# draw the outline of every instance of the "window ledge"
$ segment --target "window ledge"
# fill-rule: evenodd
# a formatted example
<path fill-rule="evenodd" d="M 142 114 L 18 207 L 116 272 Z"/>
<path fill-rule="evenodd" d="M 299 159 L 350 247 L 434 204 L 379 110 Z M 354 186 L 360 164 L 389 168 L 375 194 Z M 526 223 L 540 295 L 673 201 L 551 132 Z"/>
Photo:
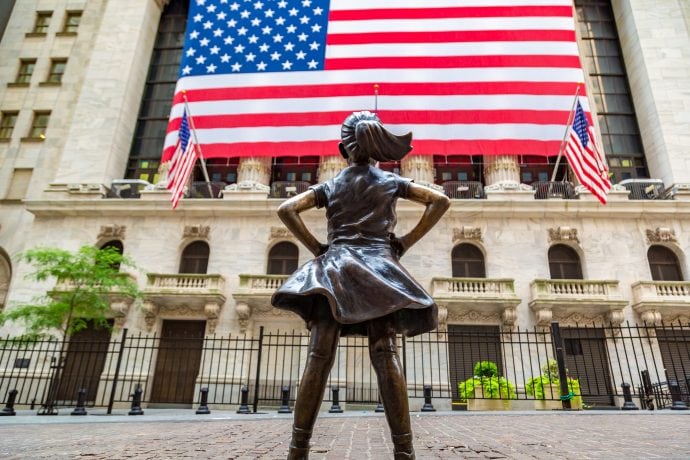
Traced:
<path fill-rule="evenodd" d="M 40 82 L 39 85 L 41 87 L 56 87 L 61 86 L 61 82 Z"/>
<path fill-rule="evenodd" d="M 61 37 L 72 37 L 77 36 L 77 32 L 69 32 L 61 31 L 63 32 L 58 32 L 57 31 L 56 36 Z"/>
<path fill-rule="evenodd" d="M 47 33 L 43 32 L 30 32 L 25 34 L 25 37 L 30 38 L 44 37 L 47 36 Z"/>
<path fill-rule="evenodd" d="M 22 142 L 43 142 L 45 139 L 46 138 L 36 137 L 23 137 L 19 140 Z"/>
<path fill-rule="evenodd" d="M 11 82 L 6 85 L 9 87 L 16 87 L 14 88 L 23 87 L 29 87 L 30 85 L 30 83 L 15 82 Z"/>

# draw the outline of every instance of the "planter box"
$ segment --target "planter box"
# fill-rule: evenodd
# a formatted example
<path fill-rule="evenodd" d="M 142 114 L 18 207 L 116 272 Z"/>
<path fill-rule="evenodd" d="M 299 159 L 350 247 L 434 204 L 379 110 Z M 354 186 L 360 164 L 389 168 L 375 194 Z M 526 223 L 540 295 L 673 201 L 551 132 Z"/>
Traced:
<path fill-rule="evenodd" d="M 551 385 L 544 385 L 544 394 L 547 399 L 535 399 L 534 405 L 535 410 L 563 410 L 562 402 L 558 399 L 560 395 L 560 385 L 551 384 Z M 576 397 L 571 400 L 571 409 L 576 410 L 582 410 L 581 397 Z"/>
<path fill-rule="evenodd" d="M 498 411 L 511 410 L 512 402 L 511 400 L 492 399 L 483 399 L 483 388 L 475 388 L 475 398 L 468 399 L 468 410 L 473 411 Z"/>

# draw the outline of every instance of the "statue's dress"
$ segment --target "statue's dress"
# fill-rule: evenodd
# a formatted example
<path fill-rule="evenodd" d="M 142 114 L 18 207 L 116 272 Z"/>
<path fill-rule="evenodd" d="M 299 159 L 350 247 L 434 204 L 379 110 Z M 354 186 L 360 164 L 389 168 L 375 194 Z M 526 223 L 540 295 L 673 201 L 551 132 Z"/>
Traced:
<path fill-rule="evenodd" d="M 296 312 L 309 324 L 314 309 L 330 307 L 333 317 L 341 325 L 341 335 L 366 335 L 366 325 L 368 321 L 388 315 L 397 332 L 412 336 L 437 328 L 437 306 L 429 295 L 400 264 L 390 241 L 396 222 L 395 205 L 398 198 L 406 198 L 410 180 L 371 166 L 352 166 L 345 169 L 332 180 L 312 187 L 319 208 L 327 207 L 329 250 L 300 267 L 272 296 L 272 306 Z"/>

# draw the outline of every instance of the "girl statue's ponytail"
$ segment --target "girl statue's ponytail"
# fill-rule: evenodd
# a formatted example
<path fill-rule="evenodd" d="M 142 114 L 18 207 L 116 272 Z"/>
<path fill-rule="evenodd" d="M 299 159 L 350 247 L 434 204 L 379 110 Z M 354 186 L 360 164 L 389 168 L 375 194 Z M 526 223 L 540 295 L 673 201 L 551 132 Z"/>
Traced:
<path fill-rule="evenodd" d="M 352 161 L 357 164 L 366 163 L 370 157 L 381 162 L 396 161 L 400 160 L 412 150 L 411 142 L 412 132 L 399 136 L 391 133 L 384 127 L 376 115 L 367 111 L 352 113 L 344 122 L 341 129 L 341 138 L 343 146 Z"/>

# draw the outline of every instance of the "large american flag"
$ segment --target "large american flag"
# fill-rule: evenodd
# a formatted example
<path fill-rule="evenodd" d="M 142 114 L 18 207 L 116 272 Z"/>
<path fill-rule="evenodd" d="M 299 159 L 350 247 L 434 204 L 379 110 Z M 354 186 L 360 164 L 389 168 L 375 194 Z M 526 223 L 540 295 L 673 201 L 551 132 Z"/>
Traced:
<path fill-rule="evenodd" d="M 595 140 L 594 130 L 588 121 L 579 100 L 575 108 L 572 127 L 564 151 L 569 163 L 580 183 L 599 199 L 602 204 L 606 204 L 608 193 L 612 187 L 608 173 L 608 169 Z"/>
<path fill-rule="evenodd" d="M 506 154 L 557 155 L 565 130 L 577 85 L 583 78 L 575 35 L 572 0 L 191 0 L 183 57 L 164 148 L 163 161 L 172 158 L 185 105 L 181 92 L 185 90 L 204 157 L 336 155 L 341 123 L 351 111 L 374 110 L 374 84 L 379 84 L 378 115 L 392 132 L 414 132 L 414 154 L 499 155 Z M 586 96 L 581 91 L 581 103 L 588 113 Z"/>

